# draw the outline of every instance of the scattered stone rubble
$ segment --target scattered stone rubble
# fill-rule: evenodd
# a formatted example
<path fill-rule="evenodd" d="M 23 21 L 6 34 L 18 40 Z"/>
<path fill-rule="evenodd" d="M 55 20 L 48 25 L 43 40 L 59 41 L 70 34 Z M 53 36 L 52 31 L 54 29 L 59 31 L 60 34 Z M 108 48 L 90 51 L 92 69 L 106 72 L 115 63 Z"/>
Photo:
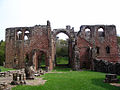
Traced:
<path fill-rule="evenodd" d="M 23 73 L 13 73 L 13 82 L 12 80 L 11 85 L 21 85 L 26 84 L 25 79 L 25 74 Z"/>
<path fill-rule="evenodd" d="M 0 90 L 10 90 L 10 88 L 6 87 L 9 85 L 7 83 L 3 82 L 4 83 L 0 83 Z"/>
<path fill-rule="evenodd" d="M 6 71 L 4 72 L 0 72 L 0 77 L 11 76 L 10 71 Z"/>
<path fill-rule="evenodd" d="M 37 71 L 36 71 L 34 75 L 34 76 L 38 77 L 38 76 L 46 74 L 45 73 L 45 71 L 41 69 Z"/>
<path fill-rule="evenodd" d="M 24 69 L 12 71 L 0 72 L 0 90 L 11 90 L 11 88 L 16 86 L 17 85 L 38 85 L 43 84 L 47 81 L 45 80 L 41 80 L 43 79 L 38 77 L 38 76 L 46 74 L 45 73 L 45 71 L 41 69 L 36 71 L 35 72 L 33 68 L 32 67 L 32 66 L 28 67 L 27 67 Z"/>
<path fill-rule="evenodd" d="M 106 77 L 104 81 L 106 83 L 118 83 L 119 79 L 118 81 L 117 76 L 116 74 L 106 74 Z"/>
<path fill-rule="evenodd" d="M 26 79 L 30 79 L 33 80 L 34 78 L 34 72 L 35 72 L 32 66 L 26 66 L 25 69 Z"/>
<path fill-rule="evenodd" d="M 120 75 L 120 63 L 115 63 L 103 60 L 94 59 L 93 61 L 94 63 L 94 71 L 108 73 Z"/>

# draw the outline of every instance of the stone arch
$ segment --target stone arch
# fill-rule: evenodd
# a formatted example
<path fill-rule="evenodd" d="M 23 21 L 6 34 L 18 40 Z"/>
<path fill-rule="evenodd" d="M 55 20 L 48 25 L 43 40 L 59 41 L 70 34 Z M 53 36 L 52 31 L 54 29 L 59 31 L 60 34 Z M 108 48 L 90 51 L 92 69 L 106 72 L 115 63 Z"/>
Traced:
<path fill-rule="evenodd" d="M 72 67 L 73 63 L 72 65 L 73 61 L 72 63 L 73 59 L 72 61 L 73 57 L 72 55 L 73 53 L 73 41 L 75 38 L 74 31 L 72 28 L 71 30 L 69 25 L 69 28 L 67 26 L 66 29 L 54 29 L 53 32 L 52 36 L 53 42 L 53 46 L 52 44 L 53 50 L 54 54 L 53 52 L 54 56 L 53 54 L 54 67 L 55 66 L 56 52 L 56 37 L 59 33 L 63 33 L 67 35 L 69 38 L 69 43 L 68 46 L 69 44 L 68 49 L 69 53 L 68 51 L 69 62 L 68 66 Z"/>
<path fill-rule="evenodd" d="M 102 26 L 101 26 L 97 28 L 97 33 L 98 37 L 105 37 L 105 28 Z"/>
<path fill-rule="evenodd" d="M 91 28 L 90 27 L 86 27 L 84 30 L 84 35 L 86 40 L 89 41 L 90 41 L 92 35 L 91 32 Z"/>
<path fill-rule="evenodd" d="M 29 66 L 34 66 L 35 71 L 36 70 L 40 69 L 42 67 L 39 68 L 39 63 L 40 65 L 39 61 L 40 62 L 39 60 L 41 59 L 41 55 L 44 54 L 45 58 L 45 69 L 48 70 L 49 64 L 48 56 L 48 52 L 46 50 L 38 49 L 33 49 L 29 52 L 30 53 L 26 52 L 25 57 L 26 59 L 26 55 L 29 55 L 27 57 L 30 59 L 27 61 Z"/>
<path fill-rule="evenodd" d="M 92 29 L 91 26 L 88 25 L 83 25 L 80 27 L 80 30 L 77 33 L 76 35 L 77 35 L 77 38 L 79 36 L 85 38 L 86 36 L 88 36 L 88 34 L 89 34 L 89 38 L 91 38 L 92 37 Z M 89 32 L 89 33 L 88 33 Z"/>
<path fill-rule="evenodd" d="M 23 34 L 22 30 L 18 29 L 17 31 L 16 38 L 17 36 L 17 40 L 22 40 L 22 36 Z"/>
<path fill-rule="evenodd" d="M 24 31 L 24 41 L 29 40 L 30 36 L 30 34 L 31 34 L 29 29 L 27 27 Z"/>
<path fill-rule="evenodd" d="M 71 40 L 71 37 L 70 32 L 63 29 L 55 29 L 55 31 L 53 31 L 53 36 L 55 39 L 56 35 L 58 35 L 59 33 L 63 33 L 66 34 Z"/>
<path fill-rule="evenodd" d="M 24 36 L 24 41 L 28 40 L 29 39 L 27 35 Z"/>
<path fill-rule="evenodd" d="M 27 28 L 25 31 L 25 34 L 31 33 L 30 32 Z"/>
<path fill-rule="evenodd" d="M 47 52 L 43 51 L 44 50 L 39 50 L 37 54 L 37 67 L 36 65 L 37 69 L 43 68 L 47 68 L 48 64 L 48 61 Z M 42 61 L 43 61 L 45 66 L 40 66 L 42 65 Z"/>

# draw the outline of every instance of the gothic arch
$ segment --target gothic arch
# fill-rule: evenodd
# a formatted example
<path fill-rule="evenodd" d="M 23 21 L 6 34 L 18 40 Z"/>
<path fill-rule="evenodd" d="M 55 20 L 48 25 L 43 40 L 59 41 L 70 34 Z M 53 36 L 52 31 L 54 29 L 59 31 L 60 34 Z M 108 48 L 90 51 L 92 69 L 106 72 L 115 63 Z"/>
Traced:
<path fill-rule="evenodd" d="M 66 34 L 71 40 L 71 37 L 70 32 L 64 29 L 55 29 L 53 32 L 53 36 L 55 39 L 56 35 L 58 35 L 59 33 L 63 33 Z"/>
<path fill-rule="evenodd" d="M 53 50 L 54 54 L 53 52 L 54 56 L 53 54 L 54 58 L 53 56 L 54 62 L 55 62 L 56 56 L 56 37 L 59 33 L 63 33 L 67 35 L 69 38 L 69 45 L 68 43 L 69 47 L 68 45 L 69 53 L 68 51 L 69 62 L 68 66 L 72 67 L 73 64 L 72 63 L 73 59 L 72 61 L 73 57 L 72 58 L 73 50 L 73 43 L 75 38 L 74 31 L 73 29 L 70 29 L 70 26 L 66 26 L 66 29 L 54 29 L 52 33 L 52 37 L 53 41 L 52 44 L 53 42 L 52 48 L 53 46 Z M 55 63 L 54 63 L 54 64 L 55 64 Z"/>

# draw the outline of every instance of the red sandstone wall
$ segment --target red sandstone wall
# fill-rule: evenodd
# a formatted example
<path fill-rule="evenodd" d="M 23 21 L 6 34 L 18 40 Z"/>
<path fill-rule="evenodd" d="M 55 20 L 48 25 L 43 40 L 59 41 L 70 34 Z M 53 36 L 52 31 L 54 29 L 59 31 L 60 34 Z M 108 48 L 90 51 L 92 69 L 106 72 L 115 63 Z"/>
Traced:
<path fill-rule="evenodd" d="M 78 37 L 77 40 L 77 45 L 79 49 L 80 55 L 80 67 L 83 68 L 90 68 L 90 62 L 91 62 L 89 58 L 90 56 L 89 55 L 88 48 L 93 46 L 89 43 L 89 42 L 84 39 L 80 37 Z"/>
<path fill-rule="evenodd" d="M 79 37 L 77 39 L 77 45 L 79 49 L 80 53 L 80 61 L 81 67 L 86 65 L 82 64 L 85 62 L 89 63 L 90 60 L 88 58 L 89 54 L 88 56 L 87 48 L 82 48 L 84 47 L 91 46 L 92 48 L 94 43 L 95 47 L 99 47 L 99 54 L 96 54 L 96 58 L 101 59 L 102 59 L 112 62 L 119 62 L 120 60 L 120 58 L 118 54 L 119 53 L 118 50 L 117 40 L 116 33 L 116 29 L 114 25 L 112 26 L 113 25 L 109 26 L 104 26 L 104 25 L 102 26 L 98 25 L 94 26 L 95 25 L 91 26 L 87 25 L 89 26 L 83 26 L 81 27 L 81 31 L 78 35 Z M 86 28 L 89 28 L 91 33 L 90 36 L 91 36 L 89 40 L 86 40 L 85 31 Z M 98 29 L 101 27 L 102 27 L 104 31 L 105 35 L 104 37 L 99 37 L 98 33 L 99 35 Z M 106 47 L 109 46 L 110 48 L 110 53 L 107 53 L 106 51 Z M 93 44 L 93 40 L 95 40 L 94 42 Z M 89 67 L 89 64 L 88 65 Z"/>
<path fill-rule="evenodd" d="M 49 56 L 51 55 L 50 48 L 50 34 L 51 30 L 50 26 L 44 25 L 40 26 L 39 24 L 38 26 L 32 27 L 28 27 L 8 28 L 6 31 L 6 67 L 14 68 L 16 66 L 16 68 L 23 68 L 25 64 L 25 60 L 26 54 L 30 54 L 31 56 L 31 52 L 35 49 L 37 49 L 37 50 L 45 52 L 47 56 L 45 57 L 47 57 L 47 62 L 48 62 L 47 66 L 49 66 L 48 63 L 49 65 L 49 61 L 48 59 L 50 59 Z M 17 34 L 18 31 L 22 31 L 21 38 L 19 41 Z M 29 35 L 28 36 L 28 40 L 24 40 L 25 35 Z M 14 62 L 15 57 L 17 58 L 18 64 L 16 65 L 16 62 Z M 13 39 L 10 38 L 11 36 L 12 31 L 14 31 L 13 34 Z M 30 32 L 27 34 L 25 32 L 26 30 Z M 32 56 L 31 57 L 32 59 Z"/>

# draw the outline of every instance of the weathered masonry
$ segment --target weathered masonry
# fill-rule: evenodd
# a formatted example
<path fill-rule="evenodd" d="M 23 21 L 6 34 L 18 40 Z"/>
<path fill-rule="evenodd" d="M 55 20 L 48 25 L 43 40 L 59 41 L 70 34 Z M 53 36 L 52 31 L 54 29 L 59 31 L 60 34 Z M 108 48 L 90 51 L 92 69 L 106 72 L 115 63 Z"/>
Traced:
<path fill-rule="evenodd" d="M 66 34 L 69 38 L 68 42 L 69 44 L 69 65 L 72 69 L 77 70 L 82 69 L 80 68 L 92 69 L 93 65 L 93 59 L 97 58 L 98 59 L 102 59 L 106 60 L 110 62 L 119 62 L 120 60 L 117 42 L 116 31 L 116 27 L 113 25 L 83 25 L 81 26 L 79 31 L 78 32 L 74 32 L 74 28 L 69 27 L 71 26 L 66 26 L 66 28 L 62 29 L 57 29 L 51 30 L 50 22 L 48 21 L 47 20 L 47 25 L 37 25 L 33 27 L 23 27 L 7 28 L 6 31 L 6 55 L 5 66 L 9 68 L 24 68 L 26 64 L 31 65 L 29 66 L 34 66 L 35 70 L 39 69 L 42 58 L 41 58 L 44 54 L 45 58 L 45 66 L 47 70 L 51 70 L 55 67 L 56 47 L 56 35 L 62 32 L 62 33 Z"/>
<path fill-rule="evenodd" d="M 53 65 L 52 67 L 51 54 L 51 29 L 50 24 L 48 21 L 47 25 L 37 25 L 33 27 L 24 27 L 10 28 L 6 29 L 6 63 L 5 61 L 6 67 L 15 68 L 21 68 L 25 67 L 25 62 L 29 63 L 29 65 L 35 65 L 35 69 L 37 69 L 38 65 L 37 63 L 38 63 L 41 58 L 39 57 L 43 54 L 45 54 L 45 57 L 46 67 L 49 67 L 49 69 L 52 69 Z"/>

